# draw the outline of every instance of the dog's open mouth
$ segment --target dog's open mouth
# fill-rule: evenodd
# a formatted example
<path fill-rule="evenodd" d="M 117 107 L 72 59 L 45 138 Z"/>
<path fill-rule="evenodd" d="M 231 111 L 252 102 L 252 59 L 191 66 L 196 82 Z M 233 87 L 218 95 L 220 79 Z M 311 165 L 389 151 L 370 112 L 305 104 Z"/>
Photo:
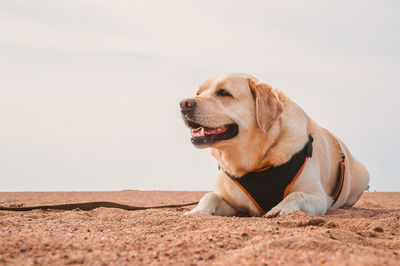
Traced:
<path fill-rule="evenodd" d="M 211 144 L 215 143 L 219 141 L 226 140 L 236 137 L 238 134 L 238 125 L 233 123 L 225 125 L 215 128 L 206 127 L 198 124 L 187 119 L 187 123 L 191 130 L 191 137 L 192 135 L 191 142 L 195 145 L 200 145 Z"/>

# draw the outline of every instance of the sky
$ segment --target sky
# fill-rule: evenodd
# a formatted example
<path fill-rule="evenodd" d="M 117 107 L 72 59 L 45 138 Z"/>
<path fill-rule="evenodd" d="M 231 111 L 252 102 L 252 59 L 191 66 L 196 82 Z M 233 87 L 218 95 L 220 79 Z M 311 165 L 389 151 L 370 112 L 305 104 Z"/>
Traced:
<path fill-rule="evenodd" d="M 146 190 L 213 190 L 218 166 L 207 150 L 198 150 L 191 145 L 189 132 L 180 118 L 179 100 L 194 95 L 199 85 L 210 77 L 231 73 L 248 73 L 282 91 L 305 110 L 312 119 L 342 139 L 356 158 L 365 164 L 371 175 L 370 191 L 400 191 L 399 163 L 400 137 L 400 1 L 207 1 L 103 1 L 99 0 L 87 1 L 34 1 L 2 0 L 0 6 L 0 191 L 87 191 L 137 189 Z"/>

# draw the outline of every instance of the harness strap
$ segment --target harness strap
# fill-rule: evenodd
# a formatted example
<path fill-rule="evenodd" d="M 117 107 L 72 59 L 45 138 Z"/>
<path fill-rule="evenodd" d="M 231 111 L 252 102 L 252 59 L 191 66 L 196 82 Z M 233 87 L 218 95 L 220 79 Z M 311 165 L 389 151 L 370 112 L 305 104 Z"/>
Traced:
<path fill-rule="evenodd" d="M 339 141 L 335 138 L 339 147 L 341 154 L 341 160 L 339 163 L 339 170 L 335 188 L 331 194 L 333 201 L 331 206 L 332 206 L 336 203 L 340 196 L 343 188 L 344 183 L 345 171 L 345 156 L 343 152 L 342 146 L 341 146 Z"/>
<path fill-rule="evenodd" d="M 290 189 L 295 182 L 298 178 L 302 172 L 307 162 L 310 157 L 307 156 L 305 159 L 305 160 L 299 171 L 298 171 L 296 175 L 291 182 L 285 189 L 283 197 L 284 199 L 287 196 Z"/>
<path fill-rule="evenodd" d="M 313 149 L 312 142 L 313 144 L 314 139 L 310 133 L 309 137 L 309 141 L 307 144 L 307 155 L 303 164 L 298 172 L 289 185 L 285 189 L 283 198 L 285 198 L 287 196 L 290 189 L 302 172 L 308 160 L 308 159 L 312 157 Z"/>

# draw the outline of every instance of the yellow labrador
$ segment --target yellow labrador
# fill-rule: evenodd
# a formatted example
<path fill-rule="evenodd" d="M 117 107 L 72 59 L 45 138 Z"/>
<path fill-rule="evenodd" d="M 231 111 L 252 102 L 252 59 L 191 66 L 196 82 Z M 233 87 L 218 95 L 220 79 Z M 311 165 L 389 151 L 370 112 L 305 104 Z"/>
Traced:
<path fill-rule="evenodd" d="M 216 191 L 205 194 L 197 206 L 187 213 L 232 216 L 239 212 L 244 212 L 257 216 L 266 215 L 267 217 L 282 216 L 297 210 L 307 212 L 313 215 L 323 215 L 327 210 L 356 204 L 369 182 L 369 174 L 365 167 L 353 157 L 343 142 L 311 120 L 304 111 L 281 92 L 258 80 L 251 76 L 243 74 L 232 74 L 208 80 L 201 85 L 194 98 L 184 100 L 180 103 L 182 116 L 191 133 L 191 141 L 197 148 L 210 148 L 220 167 L 217 176 Z M 257 201 L 257 196 L 268 200 L 269 194 L 277 194 L 282 198 L 273 206 L 263 205 Z M 286 177 L 280 171 L 290 171 L 294 162 L 298 164 L 297 169 Z M 242 182 L 246 178 L 250 183 L 250 189 L 244 188 Z M 279 170 L 276 175 L 270 178 L 271 169 Z M 252 195 L 251 189 L 257 190 L 258 195 Z M 256 179 L 251 176 L 263 173 Z M 283 184 L 285 179 L 290 185 Z M 270 186 L 278 187 L 271 190 Z M 304 150 L 304 155 L 298 155 Z M 272 181 L 273 185 L 267 185 Z M 343 168 L 339 167 L 342 162 Z"/>

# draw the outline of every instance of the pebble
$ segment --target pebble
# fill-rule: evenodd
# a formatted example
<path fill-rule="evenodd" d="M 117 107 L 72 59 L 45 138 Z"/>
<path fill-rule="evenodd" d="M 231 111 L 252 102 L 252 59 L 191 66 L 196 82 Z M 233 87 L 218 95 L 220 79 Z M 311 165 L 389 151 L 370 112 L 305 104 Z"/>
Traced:
<path fill-rule="evenodd" d="M 331 235 L 330 234 L 330 238 L 334 240 L 338 240 L 335 236 Z"/>
<path fill-rule="evenodd" d="M 384 232 L 383 228 L 379 227 L 375 227 L 373 230 L 376 232 L 380 232 L 380 233 Z"/>

